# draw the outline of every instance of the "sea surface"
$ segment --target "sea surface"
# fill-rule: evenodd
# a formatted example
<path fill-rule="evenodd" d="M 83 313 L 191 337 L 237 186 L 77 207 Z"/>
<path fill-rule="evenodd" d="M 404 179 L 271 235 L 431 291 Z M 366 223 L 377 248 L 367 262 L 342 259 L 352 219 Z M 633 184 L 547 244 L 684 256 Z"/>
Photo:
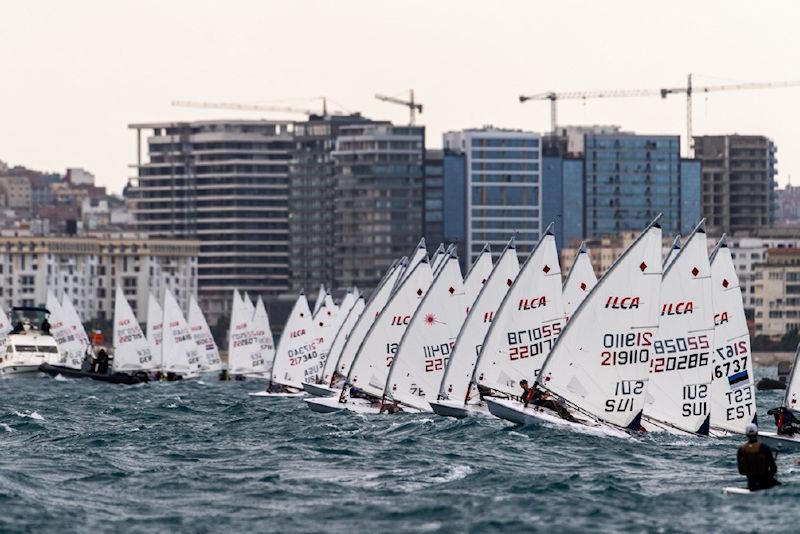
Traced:
<path fill-rule="evenodd" d="M 260 398 L 247 395 L 262 388 L 260 382 L 189 382 L 118 386 L 82 380 L 22 379 L 0 381 L 0 532 L 436 532 L 573 532 L 798 531 L 796 506 L 800 497 L 800 455 L 778 457 L 780 488 L 749 496 L 723 495 L 722 487 L 745 484 L 736 469 L 735 455 L 742 438 L 706 439 L 656 435 L 627 440 L 583 435 L 547 427 L 518 428 L 489 417 L 457 421 L 430 415 L 361 416 L 347 413 L 328 415 L 311 413 L 298 398 Z M 758 393 L 760 421 L 767 422 L 766 410 L 780 402 L 782 391 Z M 759 369 L 759 375 L 776 373 L 774 369 Z"/>

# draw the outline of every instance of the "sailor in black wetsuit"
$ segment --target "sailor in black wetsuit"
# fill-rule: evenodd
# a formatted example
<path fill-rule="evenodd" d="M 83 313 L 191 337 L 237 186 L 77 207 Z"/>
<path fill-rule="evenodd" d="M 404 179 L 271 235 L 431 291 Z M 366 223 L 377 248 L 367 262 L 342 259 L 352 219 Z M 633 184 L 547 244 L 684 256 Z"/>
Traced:
<path fill-rule="evenodd" d="M 737 455 L 737 461 L 739 473 L 746 476 L 748 481 L 748 490 L 753 491 L 768 489 L 781 483 L 774 478 L 778 470 L 771 449 L 765 444 L 758 441 L 758 427 L 753 423 L 749 423 L 746 428 L 747 442 L 739 448 Z"/>
<path fill-rule="evenodd" d="M 96 366 L 98 374 L 108 374 L 109 370 L 109 358 L 108 354 L 105 349 L 101 348 L 97 354 L 97 364 Z"/>
<path fill-rule="evenodd" d="M 774 416 L 777 432 L 780 435 L 784 435 L 793 436 L 796 432 L 800 432 L 800 423 L 794 415 L 792 411 L 783 406 L 771 409 L 767 413 Z"/>
<path fill-rule="evenodd" d="M 574 422 L 576 420 L 569 411 L 565 407 L 555 400 L 548 398 L 547 393 L 543 391 L 535 384 L 530 388 L 528 381 L 524 379 L 520 381 L 520 385 L 523 389 L 522 396 L 522 400 L 526 408 L 531 404 L 539 407 L 546 408 L 555 412 L 563 419 Z"/>

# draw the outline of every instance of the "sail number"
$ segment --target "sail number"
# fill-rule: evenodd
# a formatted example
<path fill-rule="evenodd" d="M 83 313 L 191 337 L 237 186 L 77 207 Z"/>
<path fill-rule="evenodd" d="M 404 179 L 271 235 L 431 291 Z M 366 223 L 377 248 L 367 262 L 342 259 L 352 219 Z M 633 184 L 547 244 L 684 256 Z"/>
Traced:
<path fill-rule="evenodd" d="M 425 360 L 425 372 L 434 372 L 443 370 L 447 363 L 454 344 L 451 340 L 450 342 L 425 346 L 423 348 L 423 352 Z"/>
<path fill-rule="evenodd" d="M 709 365 L 709 353 L 707 349 L 711 346 L 706 335 L 699 335 L 671 339 L 657 340 L 654 344 L 654 350 L 656 354 L 671 354 L 688 351 L 699 351 L 675 356 L 665 356 L 653 358 L 650 367 L 650 373 L 668 372 L 679 370 L 686 370 Z"/>
<path fill-rule="evenodd" d="M 603 345 L 604 349 L 601 353 L 601 366 L 607 366 L 625 365 L 632 364 L 645 363 L 649 360 L 650 354 L 649 348 L 652 344 L 652 332 L 638 332 L 636 333 L 612 334 L 605 334 L 603 337 Z"/>
<path fill-rule="evenodd" d="M 560 322 L 550 323 L 537 328 L 519 331 L 507 332 L 508 352 L 510 361 L 519 360 L 537 356 L 541 354 L 546 354 L 551 350 L 555 343 L 558 336 L 561 332 L 562 326 Z"/>
<path fill-rule="evenodd" d="M 608 413 L 619 413 L 632 412 L 636 404 L 635 399 L 644 392 L 645 385 L 644 381 L 638 380 L 624 380 L 616 383 L 614 393 L 615 397 L 606 400 L 604 404 L 604 411 Z"/>

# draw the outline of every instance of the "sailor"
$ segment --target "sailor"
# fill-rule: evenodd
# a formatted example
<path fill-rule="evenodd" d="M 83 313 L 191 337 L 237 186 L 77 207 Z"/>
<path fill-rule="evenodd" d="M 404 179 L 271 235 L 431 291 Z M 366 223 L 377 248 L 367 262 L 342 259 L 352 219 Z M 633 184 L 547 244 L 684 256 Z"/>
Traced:
<path fill-rule="evenodd" d="M 228 369 L 222 369 L 220 372 L 219 376 L 219 380 L 222 381 L 226 381 L 230 379 Z"/>
<path fill-rule="evenodd" d="M 771 409 L 767 413 L 774 416 L 777 432 L 780 435 L 787 435 L 791 436 L 800 430 L 800 423 L 794 415 L 792 411 L 783 406 Z"/>
<path fill-rule="evenodd" d="M 520 396 L 521 400 L 522 400 L 526 407 L 533 399 L 535 391 L 532 387 L 531 389 L 527 380 L 524 379 L 519 382 L 519 386 L 522 388 L 522 392 Z"/>
<path fill-rule="evenodd" d="M 555 412 L 560 417 L 568 421 L 577 421 L 570 412 L 560 403 L 553 399 L 549 398 L 549 395 L 535 384 L 530 388 L 528 381 L 524 379 L 520 381 L 520 385 L 523 389 L 523 393 L 522 398 L 526 409 L 529 403 L 535 406 L 545 408 Z"/>
<path fill-rule="evenodd" d="M 97 360 L 96 369 L 98 374 L 108 374 L 109 368 L 109 356 L 104 348 L 100 348 L 97 354 Z"/>
<path fill-rule="evenodd" d="M 771 449 L 765 444 L 758 440 L 758 428 L 756 424 L 751 423 L 746 426 L 745 431 L 748 441 L 738 449 L 737 460 L 739 473 L 746 476 L 748 481 L 748 490 L 753 491 L 767 489 L 781 483 L 774 478 L 778 470 Z"/>

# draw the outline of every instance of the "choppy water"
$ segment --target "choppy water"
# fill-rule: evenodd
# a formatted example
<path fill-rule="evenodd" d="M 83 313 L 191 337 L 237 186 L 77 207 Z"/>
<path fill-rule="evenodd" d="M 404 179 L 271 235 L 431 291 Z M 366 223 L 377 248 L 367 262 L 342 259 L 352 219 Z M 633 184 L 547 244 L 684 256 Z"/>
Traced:
<path fill-rule="evenodd" d="M 791 455 L 778 457 L 781 488 L 751 496 L 723 495 L 722 486 L 744 484 L 736 472 L 735 454 L 740 438 L 713 440 L 659 436 L 627 441 L 581 435 L 549 428 L 514 428 L 497 419 L 448 420 L 431 415 L 361 416 L 350 414 L 324 415 L 311 413 L 300 399 L 249 397 L 247 393 L 259 389 L 259 383 L 162 383 L 128 387 L 82 381 L 0 380 L 0 531 L 216 531 L 241 532 L 506 531 L 709 531 L 796 530 L 794 507 L 800 494 L 800 471 Z M 781 399 L 779 391 L 759 395 L 759 416 Z"/>

